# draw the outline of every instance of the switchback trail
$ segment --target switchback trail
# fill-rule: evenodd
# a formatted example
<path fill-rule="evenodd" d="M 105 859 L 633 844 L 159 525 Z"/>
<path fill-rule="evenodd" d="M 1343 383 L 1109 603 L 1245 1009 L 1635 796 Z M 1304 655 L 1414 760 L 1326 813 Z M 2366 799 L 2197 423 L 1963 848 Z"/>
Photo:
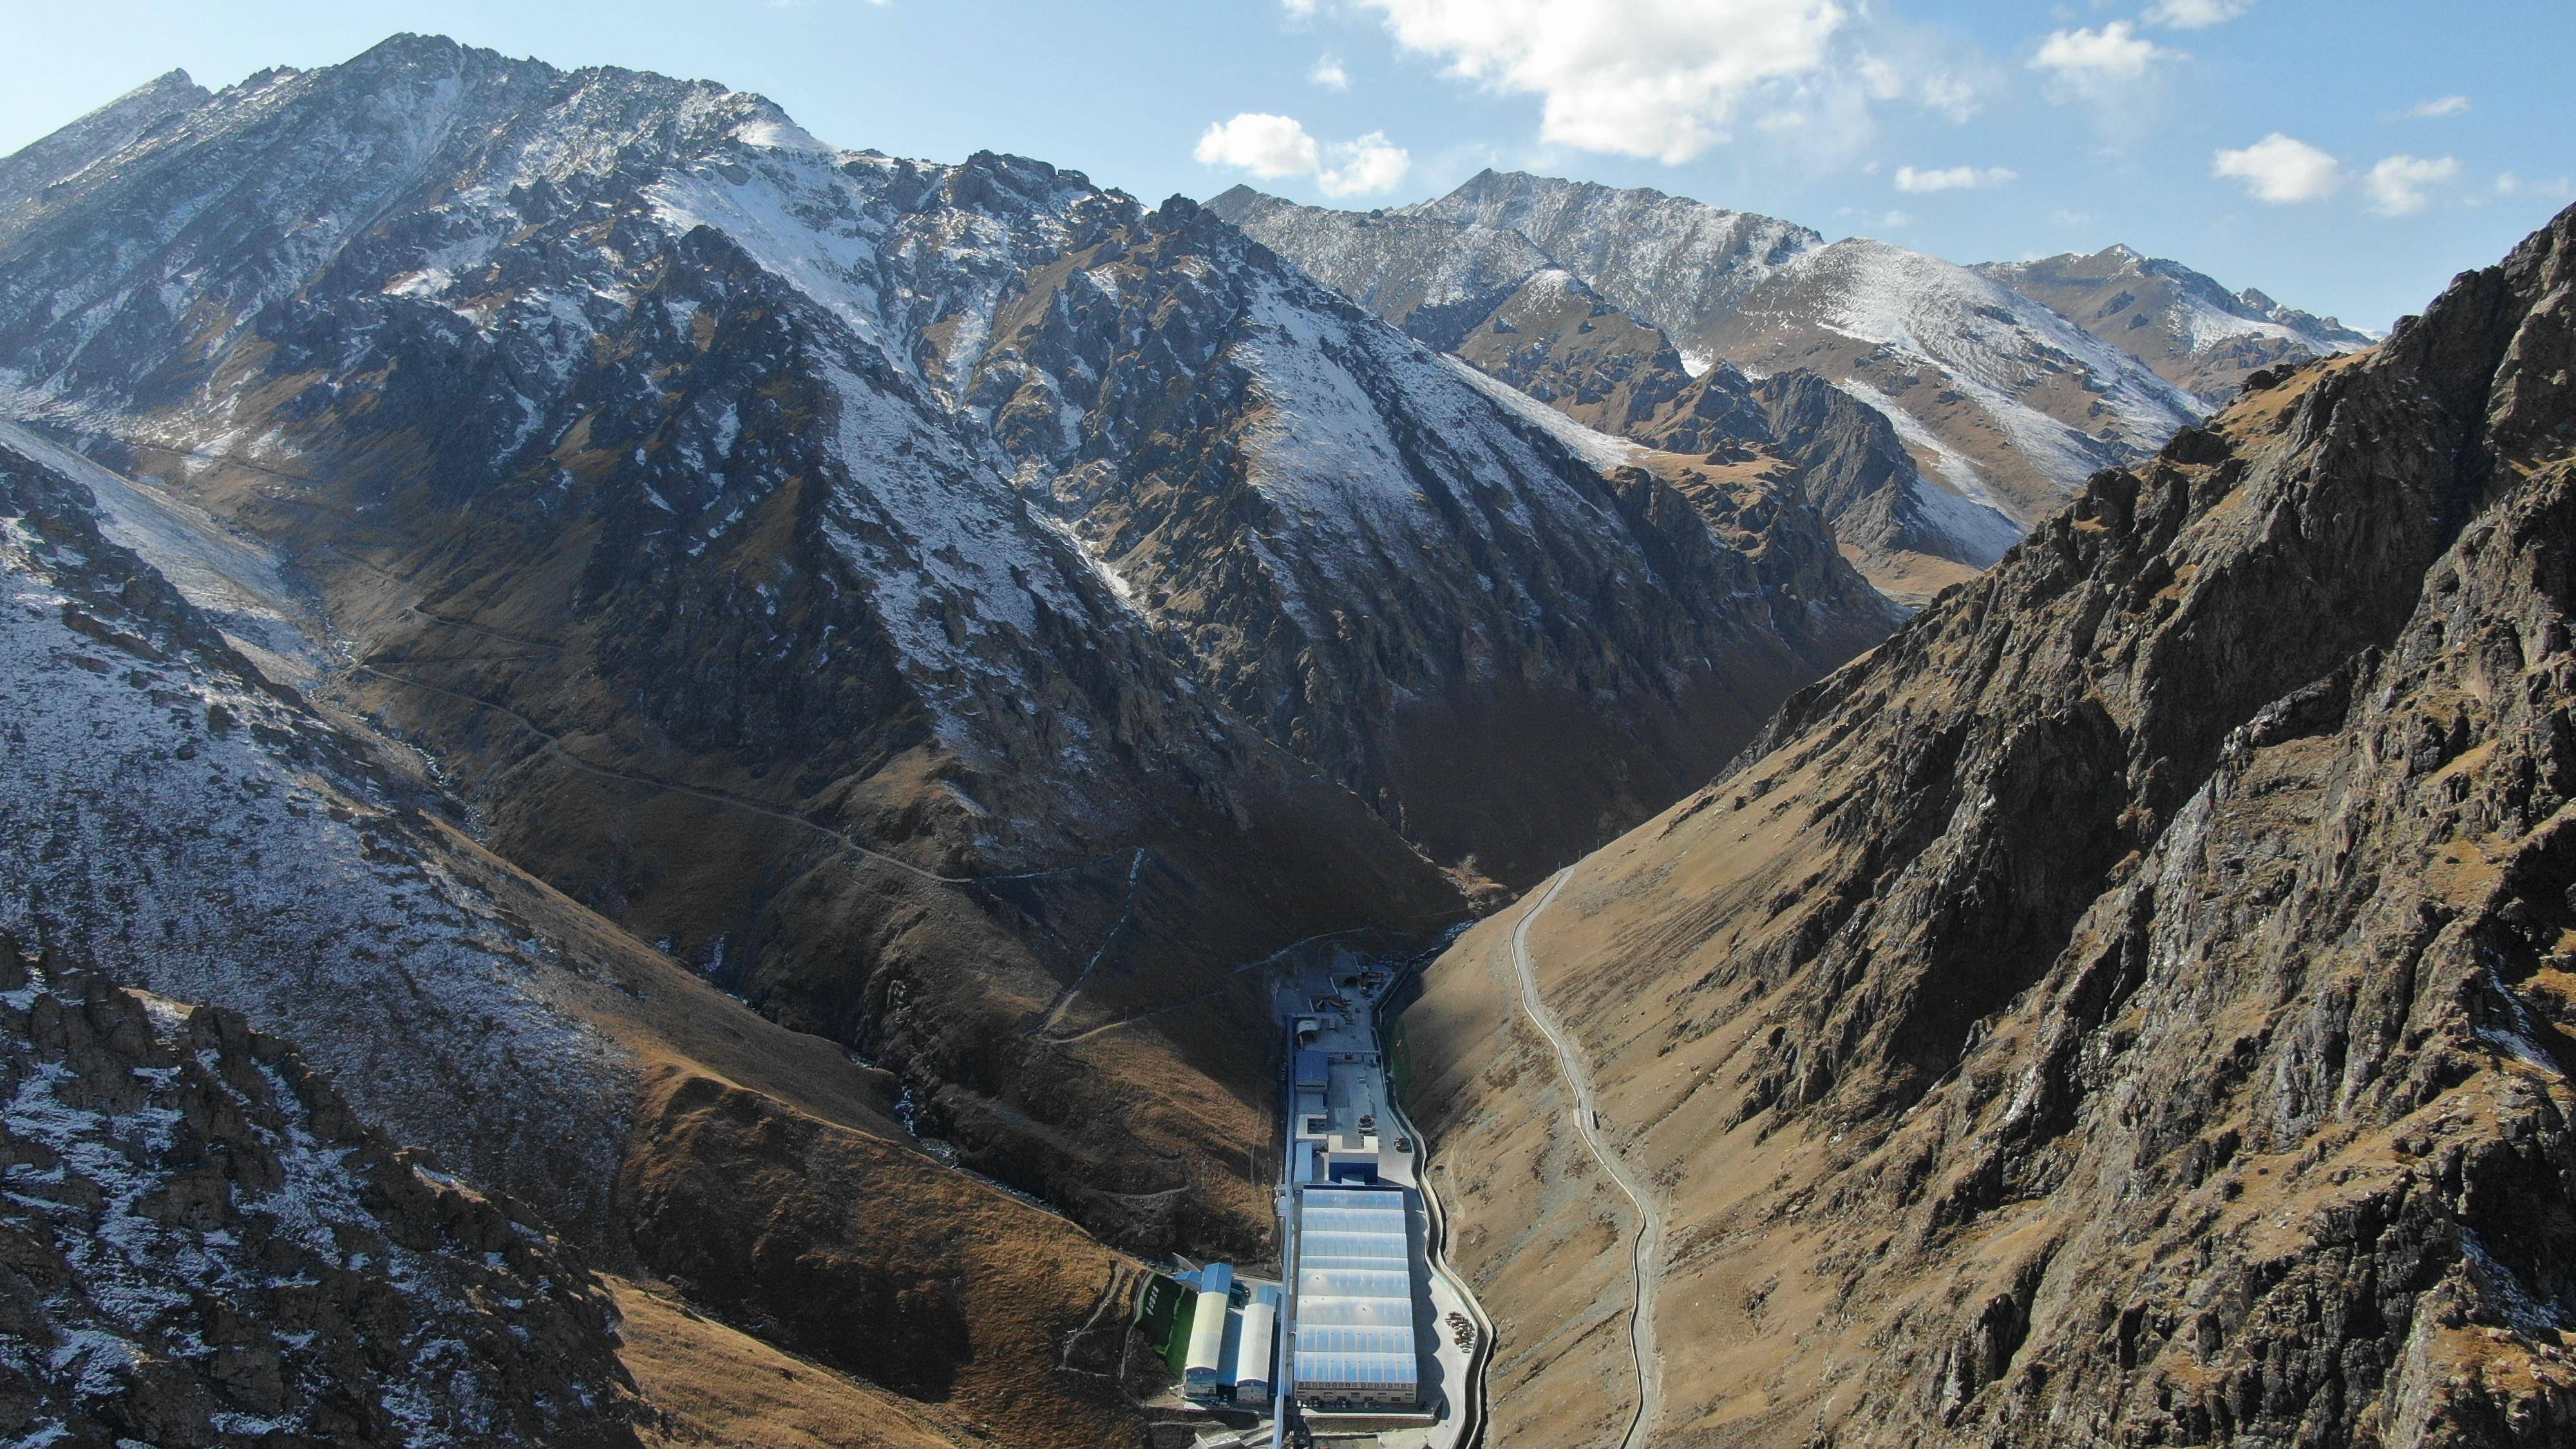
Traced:
<path fill-rule="evenodd" d="M 1530 927 L 1572 877 L 1573 868 L 1560 872 L 1545 894 L 1523 915 L 1510 940 L 1523 1009 L 1553 1047 L 1562 1075 L 1573 1095 L 1576 1125 L 1587 1147 L 1635 1208 L 1640 1225 L 1632 1247 L 1633 1301 L 1630 1338 L 1637 1383 L 1637 1408 L 1621 1449 L 1640 1449 L 1650 1433 L 1660 1399 L 1660 1368 L 1654 1348 L 1654 1298 L 1661 1270 L 1655 1261 L 1660 1253 L 1665 1222 L 1661 1207 L 1599 1135 L 1593 1085 L 1574 1045 L 1550 1013 L 1541 996 L 1527 947 Z"/>

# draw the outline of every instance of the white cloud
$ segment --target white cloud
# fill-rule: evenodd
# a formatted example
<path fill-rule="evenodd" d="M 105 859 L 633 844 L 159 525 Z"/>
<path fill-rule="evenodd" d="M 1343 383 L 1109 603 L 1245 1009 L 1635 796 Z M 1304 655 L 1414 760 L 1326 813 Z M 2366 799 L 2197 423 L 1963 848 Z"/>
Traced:
<path fill-rule="evenodd" d="M 2499 175 L 2494 186 L 2497 195 L 2508 197 L 2525 194 L 2532 194 L 2563 199 L 2576 195 L 2576 182 L 2565 176 L 2550 181 L 2528 182 L 2509 170 Z"/>
<path fill-rule="evenodd" d="M 2418 103 L 2403 113 L 2405 117 L 2415 119 L 2433 119 L 2453 117 L 2466 113 L 2472 109 L 2471 102 L 2467 96 L 2454 94 L 2427 100 Z"/>
<path fill-rule="evenodd" d="M 1307 74 L 1307 78 L 1310 83 L 1336 91 L 1347 90 L 1350 83 L 1346 69 L 1338 57 L 1327 52 L 1318 58 Z"/>
<path fill-rule="evenodd" d="M 2089 225 L 2098 219 L 2095 213 L 2067 208 L 2058 208 L 2049 213 L 2049 219 L 2053 224 L 2063 227 L 2077 227 Z"/>
<path fill-rule="evenodd" d="M 1263 113 L 1240 113 L 1226 122 L 1210 125 L 1194 148 L 1194 157 L 1203 164 L 1243 169 L 1265 179 L 1315 173 L 1320 163 L 1319 147 L 1295 118 Z"/>
<path fill-rule="evenodd" d="M 1542 140 L 1579 149 L 1684 162 L 1726 139 L 1738 110 L 1755 95 L 1794 88 L 1831 67 L 1830 44 L 1852 13 L 1836 0 L 1360 0 L 1383 13 L 1390 32 L 1407 49 L 1446 58 L 1453 74 L 1503 90 L 1543 97 Z"/>
<path fill-rule="evenodd" d="M 1312 177 L 1326 195 L 1340 197 L 1387 191 L 1399 186 L 1410 169 L 1409 152 L 1390 142 L 1383 132 L 1372 132 L 1351 142 L 1318 143 L 1295 118 L 1264 113 L 1240 113 L 1226 122 L 1209 125 L 1192 153 L 1201 164 L 1244 170 L 1260 178 Z"/>
<path fill-rule="evenodd" d="M 1283 7 L 1290 16 L 1298 18 L 1309 18 L 1316 12 L 1318 0 L 1283 0 Z"/>
<path fill-rule="evenodd" d="M 2221 24 L 2238 17 L 2251 8 L 2255 0 L 2157 0 L 2145 9 L 2142 17 L 2148 22 L 2176 29 L 2201 29 Z"/>
<path fill-rule="evenodd" d="M 1894 176 L 1894 184 L 1899 191 L 1911 193 L 1930 193 L 1962 189 L 1989 189 L 2002 186 L 2018 179 L 2016 171 L 2003 167 L 1983 168 L 1963 165 L 1922 171 L 1910 166 L 1900 167 Z"/>
<path fill-rule="evenodd" d="M 2427 159 L 2395 154 L 2376 163 L 2364 178 L 2364 187 L 2371 200 L 2371 209 L 2383 216 L 2401 216 L 2421 212 L 2430 203 L 2423 188 L 2449 180 L 2458 170 L 2454 157 Z"/>
<path fill-rule="evenodd" d="M 2252 195 L 2266 202 L 2283 204 L 2317 200 L 2339 188 L 2344 178 L 2340 162 L 2332 154 L 2276 131 L 2243 149 L 2218 151 L 2213 159 L 2212 175 L 2243 181 Z"/>
<path fill-rule="evenodd" d="M 1903 228 L 1911 225 L 1913 220 L 1911 214 L 1901 210 L 1890 210 L 1883 215 L 1882 224 L 1889 228 Z"/>
<path fill-rule="evenodd" d="M 2184 53 L 2163 47 L 2137 34 L 2132 21 L 2113 21 L 2098 30 L 2087 28 L 2054 31 L 2044 39 L 2027 66 L 2047 74 L 2051 99 L 2062 102 L 2068 99 L 2108 100 L 2130 85 L 2146 78 L 2157 62 L 2184 58 Z"/>
<path fill-rule="evenodd" d="M 1350 143 L 1335 143 L 1326 147 L 1327 164 L 1316 174 L 1319 186 L 1326 195 L 1341 197 L 1390 191 L 1401 184 L 1410 168 L 1409 152 L 1390 143 L 1383 132 L 1371 132 Z"/>

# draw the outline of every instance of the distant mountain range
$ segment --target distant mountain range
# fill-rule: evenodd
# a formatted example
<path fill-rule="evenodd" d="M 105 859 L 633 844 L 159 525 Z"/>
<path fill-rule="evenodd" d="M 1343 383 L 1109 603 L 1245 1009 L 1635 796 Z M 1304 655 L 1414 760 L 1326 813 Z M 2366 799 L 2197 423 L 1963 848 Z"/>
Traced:
<path fill-rule="evenodd" d="M 2339 324 L 2282 308 L 2257 293 L 2232 294 L 2188 268 L 2115 249 L 2100 256 L 1971 269 L 1862 237 L 1836 243 L 1796 224 L 1661 194 L 1488 170 L 1434 201 L 1366 213 L 1303 207 L 1238 186 L 1209 203 L 1256 238 L 1399 327 L 1605 430 L 1663 447 L 1700 441 L 1675 429 L 1677 419 L 1733 413 L 1729 434 L 1792 459 L 1817 452 L 1817 441 L 1753 421 L 1752 378 L 1818 377 L 1881 415 L 1915 468 L 1881 469 L 1869 488 L 1818 478 L 1807 485 L 1855 559 L 1894 595 L 1914 600 L 1991 562 L 2024 526 L 2055 509 L 2093 470 L 2135 460 L 2229 395 L 2247 373 L 2273 362 L 2346 350 L 2369 340 Z M 1578 317 L 1553 299 L 1579 295 L 1591 306 Z M 1851 437 L 1852 423 L 1837 420 L 1828 435 Z"/>

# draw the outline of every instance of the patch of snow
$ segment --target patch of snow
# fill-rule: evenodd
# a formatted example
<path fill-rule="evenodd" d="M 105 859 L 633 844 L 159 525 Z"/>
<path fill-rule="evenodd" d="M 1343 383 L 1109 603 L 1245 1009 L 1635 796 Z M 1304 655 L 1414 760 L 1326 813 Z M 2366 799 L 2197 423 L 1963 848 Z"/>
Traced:
<path fill-rule="evenodd" d="M 263 545 L 228 528 L 205 511 L 152 484 L 128 480 L 18 424 L 0 418 L 0 443 L 86 487 L 97 502 L 101 533 L 146 559 L 227 635 L 271 658 L 290 662 L 289 681 L 301 683 L 317 677 L 326 663 L 325 634 L 310 593 L 288 583 L 281 559 Z"/>

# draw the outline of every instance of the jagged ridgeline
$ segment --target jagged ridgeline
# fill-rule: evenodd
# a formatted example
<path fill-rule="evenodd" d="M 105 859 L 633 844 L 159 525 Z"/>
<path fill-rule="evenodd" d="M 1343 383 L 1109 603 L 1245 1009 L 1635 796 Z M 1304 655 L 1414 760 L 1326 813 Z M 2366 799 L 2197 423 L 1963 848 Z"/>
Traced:
<path fill-rule="evenodd" d="M 1935 602 L 1868 657 L 1799 695 L 1716 782 L 1577 866 L 1561 890 L 1498 914 L 1443 956 L 1406 1023 L 1426 1128 L 1458 1165 L 1457 1254 L 1503 1331 L 1494 1427 L 1519 1442 L 1611 1442 L 1637 1410 L 1625 1317 L 1636 1300 L 1635 1216 L 1567 1128 L 1565 1079 L 1519 1003 L 1519 932 L 1539 990 L 1584 1054 L 1606 1136 L 1663 1217 L 1641 1267 L 1654 1307 L 1654 1443 L 2561 1445 L 2576 1435 L 2576 1142 L 2567 1072 L 2576 1062 L 2576 652 L 2576 383 L 2576 210 L 2363 353 L 2256 370 L 2234 403 L 2135 467 L 2104 472 L 1985 575 Z"/>
<path fill-rule="evenodd" d="M 1969 268 L 1864 237 L 1833 243 L 1803 225 L 1651 191 L 1485 171 L 1431 202 L 1365 213 L 1300 206 L 1238 186 L 1209 203 L 1251 235 L 1403 330 L 1597 429 L 1801 493 L 1825 515 L 1842 550 L 1891 596 L 1916 604 L 1991 563 L 2031 524 L 2056 511 L 2094 470 L 2137 461 L 2232 394 L 2257 367 L 2366 346 L 2367 336 L 2247 291 L 2236 294 L 2181 264 L 2114 247 L 2098 255 Z"/>

